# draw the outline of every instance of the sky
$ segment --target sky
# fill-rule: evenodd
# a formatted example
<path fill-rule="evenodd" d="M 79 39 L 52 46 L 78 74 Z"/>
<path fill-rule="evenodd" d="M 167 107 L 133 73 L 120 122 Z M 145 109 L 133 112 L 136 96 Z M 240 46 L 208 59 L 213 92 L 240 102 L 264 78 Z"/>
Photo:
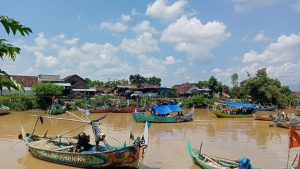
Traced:
<path fill-rule="evenodd" d="M 6 59 L 0 61 L 0 68 L 14 75 L 58 74 L 63 78 L 69 75 L 76 74 L 84 78 L 103 81 L 124 79 L 128 79 L 129 75 L 140 74 L 145 77 L 155 76 L 162 79 L 162 86 L 170 87 L 177 84 L 207 80 L 210 76 L 214 76 L 225 84 L 231 86 L 231 74 L 238 73 L 240 81 L 247 79 L 247 72 L 254 77 L 258 69 L 267 68 L 268 77 L 279 79 L 283 85 L 287 85 L 294 91 L 300 91 L 300 0 L 125 0 L 69 1 L 53 0 L 49 1 L 31 0 L 24 1 L 10 0 L 0 0 L 0 14 L 14 18 L 32 29 L 33 33 L 26 37 L 7 35 L 2 27 L 0 27 L 0 37 L 8 40 L 22 49 L 21 53 L 14 62 Z"/>

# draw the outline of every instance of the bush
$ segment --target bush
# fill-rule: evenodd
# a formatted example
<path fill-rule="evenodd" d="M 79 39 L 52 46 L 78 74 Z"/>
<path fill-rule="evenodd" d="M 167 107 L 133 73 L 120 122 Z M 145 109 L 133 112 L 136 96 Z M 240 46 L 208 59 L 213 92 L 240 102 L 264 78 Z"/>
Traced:
<path fill-rule="evenodd" d="M 0 99 L 0 103 L 9 107 L 11 110 L 22 111 L 30 109 L 38 108 L 37 107 L 36 97 L 34 96 L 29 95 L 25 94 L 21 94 L 13 93 L 15 94 L 10 94 L 5 96 L 1 96 Z"/>
<path fill-rule="evenodd" d="M 190 108 L 194 106 L 196 108 L 206 108 L 208 106 L 213 104 L 213 100 L 205 97 L 203 94 L 198 94 L 200 95 L 196 95 L 188 98 L 183 104 L 184 107 Z"/>

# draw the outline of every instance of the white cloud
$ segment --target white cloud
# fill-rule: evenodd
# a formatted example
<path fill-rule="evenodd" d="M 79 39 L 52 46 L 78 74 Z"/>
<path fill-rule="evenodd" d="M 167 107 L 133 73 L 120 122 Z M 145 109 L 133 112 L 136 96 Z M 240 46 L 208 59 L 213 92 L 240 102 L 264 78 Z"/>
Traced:
<path fill-rule="evenodd" d="M 234 8 L 236 12 L 244 12 L 252 10 L 259 7 L 262 7 L 270 5 L 275 1 L 273 0 L 232 0 L 232 1 L 234 4 Z"/>
<path fill-rule="evenodd" d="M 208 23 L 204 24 L 199 20 L 195 17 L 189 19 L 185 16 L 183 16 L 175 22 L 169 25 L 162 33 L 161 37 L 161 41 L 172 43 L 176 43 L 176 50 L 185 52 L 190 55 L 188 57 L 189 61 L 201 60 L 204 62 L 208 60 L 211 55 L 211 51 L 216 47 L 222 42 L 230 36 L 226 29 L 227 29 L 226 25 L 221 22 L 213 21 L 209 21 Z"/>
<path fill-rule="evenodd" d="M 34 40 L 34 45 L 28 45 L 22 42 L 23 41 L 18 41 L 16 42 L 16 46 L 18 46 L 25 50 L 26 51 L 30 52 L 41 51 L 45 50 L 47 45 L 49 44 L 49 42 L 47 38 L 43 32 L 39 32 L 41 33 L 38 33 L 36 38 Z"/>
<path fill-rule="evenodd" d="M 130 15 L 128 15 L 122 14 L 121 17 L 123 22 L 126 22 L 130 20 L 131 19 Z"/>
<path fill-rule="evenodd" d="M 153 57 L 151 57 L 144 55 L 138 55 L 137 57 L 139 60 L 139 71 L 137 71 L 141 73 L 141 75 L 148 77 L 153 76 L 160 77 L 164 76 L 166 71 L 166 67 L 163 65 L 161 60 Z"/>
<path fill-rule="evenodd" d="M 58 59 L 52 56 L 46 57 L 48 56 L 44 56 L 44 54 L 40 52 L 35 52 L 34 54 L 36 57 L 36 66 L 41 67 L 46 67 L 51 68 L 55 66 L 59 63 Z"/>
<path fill-rule="evenodd" d="M 279 36 L 276 43 L 272 43 L 267 47 L 265 49 L 262 53 L 258 53 L 255 51 L 250 51 L 244 54 L 242 61 L 244 63 L 258 62 L 275 63 L 286 61 L 288 61 L 299 55 L 300 51 L 300 34 L 293 34 L 289 36 L 283 35 Z"/>
<path fill-rule="evenodd" d="M 255 36 L 254 41 L 260 42 L 261 41 L 265 41 L 269 39 L 265 36 L 264 32 L 260 32 Z"/>
<path fill-rule="evenodd" d="M 175 58 L 172 56 L 167 56 L 165 59 L 164 64 L 168 65 L 172 65 L 172 64 L 176 63 L 176 58 Z"/>
<path fill-rule="evenodd" d="M 157 42 L 153 37 L 151 33 L 146 32 L 142 34 L 137 36 L 135 39 L 130 39 L 124 38 L 120 46 L 123 50 L 129 53 L 136 54 L 143 54 L 147 52 L 151 52 L 158 51 L 161 49 L 157 46 Z"/>
<path fill-rule="evenodd" d="M 103 22 L 100 24 L 100 28 L 102 29 L 106 29 L 113 32 L 123 32 L 127 30 L 127 26 L 121 22 L 114 22 L 116 23 L 108 22 Z"/>
<path fill-rule="evenodd" d="M 157 0 L 151 4 L 147 7 L 146 14 L 146 15 L 151 16 L 151 17 L 160 19 L 163 21 L 170 21 L 174 20 L 180 16 L 184 13 L 184 8 L 187 3 L 187 1 L 185 0 L 181 0 L 177 1 L 172 4 L 168 5 L 166 4 L 165 0 Z"/>
<path fill-rule="evenodd" d="M 79 38 L 70 38 L 72 39 L 67 39 L 62 42 L 65 43 L 67 45 L 72 45 L 73 46 L 78 44 L 79 40 Z"/>
<path fill-rule="evenodd" d="M 299 14 L 300 12 L 300 0 L 296 0 L 292 5 L 291 3 L 291 7 L 297 11 Z"/>
<path fill-rule="evenodd" d="M 132 30 L 137 33 L 141 33 L 148 32 L 153 34 L 157 33 L 156 29 L 155 28 L 150 26 L 150 22 L 145 20 L 141 22 L 133 27 Z"/>
<path fill-rule="evenodd" d="M 231 84 L 231 76 L 234 72 L 235 73 L 233 69 L 233 68 L 222 69 L 220 68 L 214 68 L 211 72 L 213 76 L 214 76 L 219 80 L 226 84 Z"/>

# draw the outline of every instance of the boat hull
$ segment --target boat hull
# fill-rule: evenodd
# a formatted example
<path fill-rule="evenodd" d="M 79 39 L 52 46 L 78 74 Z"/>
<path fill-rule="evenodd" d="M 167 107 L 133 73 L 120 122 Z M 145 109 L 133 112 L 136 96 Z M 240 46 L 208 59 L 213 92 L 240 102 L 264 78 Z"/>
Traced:
<path fill-rule="evenodd" d="M 89 112 L 94 113 L 111 113 L 112 111 L 112 109 L 111 108 L 107 108 L 103 109 L 104 108 L 98 109 L 99 108 L 94 108 L 89 110 L 91 111 Z"/>
<path fill-rule="evenodd" d="M 190 112 L 186 114 L 183 116 L 170 116 L 172 117 L 166 116 L 148 115 L 142 112 L 133 112 L 133 115 L 132 115 L 135 122 L 146 122 L 146 121 L 154 123 L 175 123 L 191 121 L 193 120 L 193 113 Z"/>
<path fill-rule="evenodd" d="M 265 115 L 258 115 L 254 113 L 253 116 L 254 119 L 257 120 L 267 121 L 271 121 L 273 119 L 269 116 Z"/>
<path fill-rule="evenodd" d="M 202 153 L 194 149 L 192 149 L 190 145 L 188 145 L 188 149 L 189 153 L 192 158 L 193 162 L 198 165 L 203 169 L 238 169 L 240 168 L 238 162 L 233 160 L 226 160 L 224 159 L 211 157 Z M 262 168 L 254 167 L 253 166 L 250 168 L 255 169 L 260 169 Z"/>
<path fill-rule="evenodd" d="M 134 110 L 134 108 L 129 107 L 119 108 L 115 107 L 117 108 L 113 108 L 112 111 L 114 113 L 132 113 Z"/>
<path fill-rule="evenodd" d="M 138 168 L 140 164 L 139 163 L 139 158 L 140 150 L 135 148 L 136 147 L 129 147 L 122 149 L 110 152 L 98 153 L 85 154 L 75 153 L 71 153 L 54 151 L 50 151 L 29 147 L 30 152 L 36 157 L 40 159 L 52 162 L 57 163 L 79 167 L 88 168 L 119 168 L 123 167 L 130 168 Z"/>
<path fill-rule="evenodd" d="M 214 111 L 214 114 L 219 118 L 251 118 L 252 116 L 252 114 L 239 114 L 241 115 L 233 114 L 229 114 L 217 111 Z"/>
<path fill-rule="evenodd" d="M 288 129 L 289 127 L 289 123 L 284 121 L 278 121 L 280 122 L 276 122 L 276 126 L 282 128 L 284 128 Z M 300 130 L 300 125 L 294 125 L 292 126 L 296 128 L 296 130 Z"/>

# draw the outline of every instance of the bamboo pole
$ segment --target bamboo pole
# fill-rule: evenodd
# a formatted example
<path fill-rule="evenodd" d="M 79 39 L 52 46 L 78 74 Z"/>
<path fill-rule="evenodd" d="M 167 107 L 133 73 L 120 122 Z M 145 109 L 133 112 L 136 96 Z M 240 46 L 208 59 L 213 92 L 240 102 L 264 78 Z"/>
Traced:
<path fill-rule="evenodd" d="M 79 119 L 85 121 L 85 119 L 83 119 L 68 111 L 66 111 L 66 112 Z"/>
<path fill-rule="evenodd" d="M 88 123 L 91 121 L 79 120 L 73 119 L 63 118 L 51 117 L 45 116 L 41 116 L 41 117 L 50 119 L 63 120 L 71 121 L 83 123 Z M 35 117 L 39 117 L 39 115 L 29 115 Z"/>

